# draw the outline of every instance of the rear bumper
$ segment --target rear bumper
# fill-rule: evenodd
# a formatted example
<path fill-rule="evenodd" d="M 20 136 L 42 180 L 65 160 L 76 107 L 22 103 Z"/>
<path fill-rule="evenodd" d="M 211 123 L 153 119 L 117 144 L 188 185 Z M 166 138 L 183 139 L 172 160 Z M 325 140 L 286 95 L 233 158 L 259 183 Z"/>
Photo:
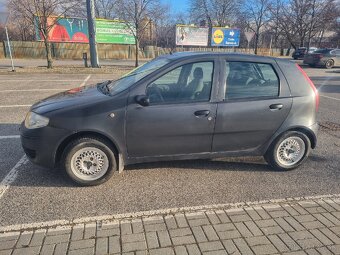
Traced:
<path fill-rule="evenodd" d="M 48 168 L 52 168 L 56 166 L 56 156 L 58 147 L 65 137 L 70 133 L 65 130 L 51 127 L 45 127 L 31 130 L 26 128 L 22 122 L 20 129 L 21 142 L 23 149 L 29 160 L 35 164 Z"/>
<path fill-rule="evenodd" d="M 313 137 L 312 141 L 311 142 L 312 149 L 314 149 L 316 147 L 317 143 L 318 132 L 319 128 L 319 124 L 317 123 L 316 123 L 315 124 L 307 128 L 311 129 L 310 130 Z"/>

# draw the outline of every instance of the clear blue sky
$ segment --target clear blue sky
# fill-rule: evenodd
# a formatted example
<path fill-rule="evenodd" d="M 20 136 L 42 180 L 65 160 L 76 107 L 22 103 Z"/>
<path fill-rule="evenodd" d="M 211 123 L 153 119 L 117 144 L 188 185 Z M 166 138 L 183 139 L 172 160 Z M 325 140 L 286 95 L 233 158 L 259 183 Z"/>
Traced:
<path fill-rule="evenodd" d="M 189 5 L 189 0 L 160 0 L 164 3 L 170 5 L 171 11 L 173 14 L 183 12 L 181 13 L 186 13 Z"/>

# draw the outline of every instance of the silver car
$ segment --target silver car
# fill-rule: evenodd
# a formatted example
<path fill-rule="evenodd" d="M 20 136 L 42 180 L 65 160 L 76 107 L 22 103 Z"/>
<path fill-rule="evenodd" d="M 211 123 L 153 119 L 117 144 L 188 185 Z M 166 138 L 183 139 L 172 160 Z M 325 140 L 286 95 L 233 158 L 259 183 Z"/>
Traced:
<path fill-rule="evenodd" d="M 313 52 L 314 53 L 307 54 L 305 55 L 303 63 L 313 67 L 319 66 L 324 67 L 328 69 L 332 68 L 335 66 L 340 66 L 340 49 L 320 49 Z"/>

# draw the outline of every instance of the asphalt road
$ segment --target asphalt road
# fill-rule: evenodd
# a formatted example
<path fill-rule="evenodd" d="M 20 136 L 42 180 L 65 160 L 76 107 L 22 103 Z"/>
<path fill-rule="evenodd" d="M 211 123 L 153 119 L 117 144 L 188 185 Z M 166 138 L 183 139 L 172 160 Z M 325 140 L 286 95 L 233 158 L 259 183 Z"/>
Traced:
<path fill-rule="evenodd" d="M 28 223 L 64 219 L 68 220 L 81 217 L 167 208 L 235 202 L 314 195 L 333 194 L 340 194 L 340 128 L 332 130 L 325 127 L 320 130 L 318 148 L 313 151 L 304 165 L 294 171 L 286 172 L 276 172 L 266 165 L 262 158 L 240 158 L 152 163 L 128 166 L 123 174 L 114 176 L 108 183 L 94 187 L 77 187 L 59 170 L 45 169 L 28 162 L 16 168 L 18 175 L 8 189 L 0 196 L 0 225 L 4 226 L 13 224 Z M 24 154 L 17 136 L 19 123 L 23 120 L 30 104 L 51 94 L 83 84 L 88 75 L 32 74 L 0 74 L 0 182 L 10 172 Z M 340 69 L 327 70 L 305 68 L 308 74 L 319 88 L 321 96 L 319 119 L 321 123 L 332 122 L 340 126 Z M 99 75 L 92 74 L 85 84 L 89 84 L 108 79 L 115 79 L 114 75 Z"/>

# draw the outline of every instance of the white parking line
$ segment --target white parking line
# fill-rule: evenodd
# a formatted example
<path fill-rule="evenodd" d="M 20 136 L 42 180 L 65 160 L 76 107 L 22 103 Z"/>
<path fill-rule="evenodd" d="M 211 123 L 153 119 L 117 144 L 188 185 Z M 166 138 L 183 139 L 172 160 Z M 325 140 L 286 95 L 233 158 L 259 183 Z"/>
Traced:
<path fill-rule="evenodd" d="M 336 199 L 340 199 L 340 194 L 330 194 L 328 195 L 309 196 L 301 197 L 296 197 L 279 199 L 275 199 L 256 201 L 232 203 L 218 204 L 207 205 L 187 207 L 168 208 L 155 210 L 134 212 L 109 215 L 101 215 L 90 217 L 86 217 L 69 220 L 58 220 L 41 222 L 4 226 L 0 226 L 0 233 L 33 229 L 51 227 L 57 227 L 57 228 L 65 226 L 99 221 L 130 220 L 140 217 L 145 217 L 160 216 L 162 217 L 170 214 L 183 213 L 200 213 L 207 211 L 220 209 L 223 210 L 235 210 L 240 211 L 244 209 L 253 209 L 258 206 L 264 206 L 279 207 L 276 205 L 285 204 L 290 204 L 313 200 Z"/>
<path fill-rule="evenodd" d="M 0 136 L 0 140 L 3 139 L 16 139 L 20 138 L 20 135 L 9 135 L 7 136 Z"/>
<path fill-rule="evenodd" d="M 22 81 L 27 82 L 35 82 L 33 81 L 40 82 L 76 82 L 83 81 L 82 79 L 72 80 L 49 80 L 51 79 L 41 80 L 42 79 L 37 80 L 27 79 L 29 80 L 23 79 L 12 79 L 8 80 L 0 80 L 0 85 L 3 82 L 18 82 Z"/>
<path fill-rule="evenodd" d="M 86 82 L 90 79 L 91 75 L 88 75 L 80 85 L 80 87 L 86 85 Z"/>
<path fill-rule="evenodd" d="M 0 93 L 11 92 L 34 92 L 49 91 L 64 91 L 68 90 L 68 88 L 65 88 L 61 89 L 26 89 L 10 90 L 4 90 L 0 91 Z"/>
<path fill-rule="evenodd" d="M 331 97 L 323 95 L 319 95 L 322 97 L 325 97 L 326 98 L 335 100 L 340 101 L 340 99 L 338 98 Z"/>
<path fill-rule="evenodd" d="M 26 164 L 28 161 L 28 160 L 25 154 L 16 164 L 10 171 L 2 181 L 1 180 L 0 187 L 0 200 L 2 197 L 6 192 L 9 188 L 12 183 L 14 182 L 18 175 L 18 170 L 21 166 Z"/>
<path fill-rule="evenodd" d="M 31 107 L 31 105 L 0 105 L 0 108 L 9 108 L 24 107 Z"/>

